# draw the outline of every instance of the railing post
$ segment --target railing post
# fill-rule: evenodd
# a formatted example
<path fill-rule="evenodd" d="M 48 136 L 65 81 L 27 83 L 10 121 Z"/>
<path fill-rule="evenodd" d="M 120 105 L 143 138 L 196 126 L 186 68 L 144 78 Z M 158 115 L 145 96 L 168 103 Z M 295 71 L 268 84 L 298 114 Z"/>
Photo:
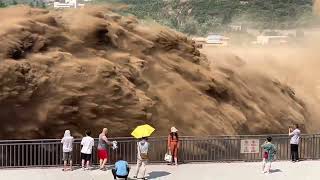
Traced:
<path fill-rule="evenodd" d="M 312 158 L 313 160 L 316 159 L 316 143 L 317 145 L 316 140 L 316 136 L 315 133 L 312 137 L 312 148 L 313 152 L 312 155 L 313 157 Z"/>
<path fill-rule="evenodd" d="M 43 167 L 44 165 L 44 152 L 43 141 L 41 141 L 39 148 L 40 146 L 40 166 Z"/>

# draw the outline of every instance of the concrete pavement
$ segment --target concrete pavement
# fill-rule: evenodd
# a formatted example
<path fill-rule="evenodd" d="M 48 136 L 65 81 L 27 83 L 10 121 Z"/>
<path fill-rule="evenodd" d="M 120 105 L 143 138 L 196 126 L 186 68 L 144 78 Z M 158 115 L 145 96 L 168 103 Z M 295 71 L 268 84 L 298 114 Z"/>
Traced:
<path fill-rule="evenodd" d="M 305 161 L 296 163 L 286 162 L 274 162 L 272 166 L 273 170 L 271 174 L 261 174 L 261 163 L 254 162 L 250 163 L 243 162 L 235 163 L 214 163 L 192 164 L 182 164 L 177 167 L 164 165 L 149 165 L 147 168 L 149 179 L 158 180 L 237 180 L 241 179 L 246 180 L 289 180 L 316 180 L 320 178 L 320 161 Z M 64 172 L 59 168 L 30 168 L 26 169 L 0 169 L 0 179 L 3 180 L 112 180 L 113 178 L 110 170 L 106 171 L 95 170 L 83 171 L 79 169 L 72 171 Z M 132 166 L 132 172 L 130 172 L 130 177 L 132 177 L 136 166 Z"/>

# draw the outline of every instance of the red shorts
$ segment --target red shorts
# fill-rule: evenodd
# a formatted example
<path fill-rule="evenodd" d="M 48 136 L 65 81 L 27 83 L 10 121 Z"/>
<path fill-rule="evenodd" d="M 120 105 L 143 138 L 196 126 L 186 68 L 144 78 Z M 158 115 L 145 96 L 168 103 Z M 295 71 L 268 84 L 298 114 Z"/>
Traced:
<path fill-rule="evenodd" d="M 98 158 L 101 159 L 108 159 L 108 151 L 106 150 L 98 150 Z"/>

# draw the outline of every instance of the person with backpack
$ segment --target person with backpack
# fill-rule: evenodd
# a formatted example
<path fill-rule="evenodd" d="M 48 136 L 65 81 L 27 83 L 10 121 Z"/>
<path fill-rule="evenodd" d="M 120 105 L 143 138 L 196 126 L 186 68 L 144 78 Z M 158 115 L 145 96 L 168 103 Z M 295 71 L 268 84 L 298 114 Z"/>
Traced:
<path fill-rule="evenodd" d="M 265 173 L 270 173 L 271 165 L 271 164 L 274 160 L 274 157 L 276 153 L 276 149 L 275 145 L 271 143 L 272 139 L 272 137 L 268 137 L 266 142 L 261 146 L 263 148 L 264 152 L 263 156 L 263 161 L 262 172 Z"/>
<path fill-rule="evenodd" d="M 145 175 L 147 163 L 149 158 L 148 157 L 148 152 L 149 146 L 148 139 L 147 137 L 143 137 L 142 140 L 137 143 L 137 167 L 136 172 L 134 178 L 138 178 L 139 172 L 141 168 L 142 172 L 142 178 L 140 179 L 146 180 Z"/>
<path fill-rule="evenodd" d="M 70 130 L 65 130 L 64 136 L 61 141 L 61 142 L 63 145 L 63 155 L 64 167 L 63 171 L 71 170 L 72 172 L 72 159 L 73 143 L 74 139 L 71 135 Z M 67 166 L 67 162 L 69 161 L 70 168 L 68 170 Z"/>

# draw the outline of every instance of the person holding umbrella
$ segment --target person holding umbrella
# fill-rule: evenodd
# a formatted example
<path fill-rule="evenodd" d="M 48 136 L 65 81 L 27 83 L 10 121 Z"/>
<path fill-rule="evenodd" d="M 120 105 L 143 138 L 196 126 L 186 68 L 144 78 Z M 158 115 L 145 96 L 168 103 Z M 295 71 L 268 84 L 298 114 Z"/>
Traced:
<path fill-rule="evenodd" d="M 148 152 L 149 148 L 148 137 L 152 134 L 155 129 L 149 125 L 145 124 L 147 125 L 138 126 L 131 134 L 133 136 L 138 139 L 139 139 L 139 142 L 137 144 L 137 168 L 135 173 L 134 178 L 138 178 L 139 172 L 141 169 L 142 173 L 142 178 L 140 178 L 144 180 L 146 179 L 145 175 L 146 171 L 146 167 L 149 159 Z"/>

